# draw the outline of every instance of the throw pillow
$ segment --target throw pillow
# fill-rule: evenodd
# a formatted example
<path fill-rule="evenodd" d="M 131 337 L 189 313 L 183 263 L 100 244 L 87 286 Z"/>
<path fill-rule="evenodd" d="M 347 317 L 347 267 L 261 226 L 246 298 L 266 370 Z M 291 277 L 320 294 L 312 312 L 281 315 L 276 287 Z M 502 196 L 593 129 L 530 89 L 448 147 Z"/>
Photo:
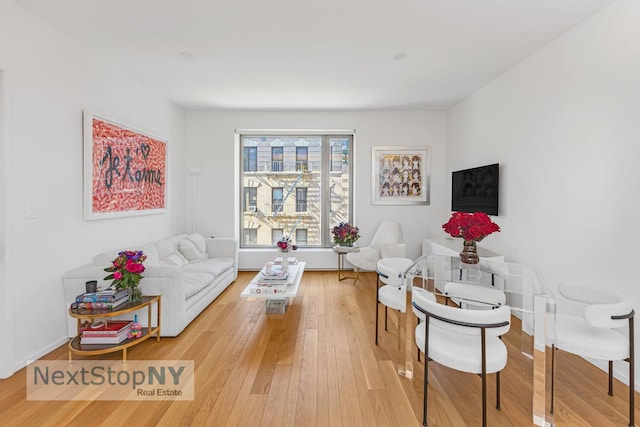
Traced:
<path fill-rule="evenodd" d="M 137 248 L 140 250 L 142 250 L 147 257 L 143 264 L 146 266 L 155 266 L 159 265 L 160 259 L 155 245 L 151 243 L 148 243 Z"/>
<path fill-rule="evenodd" d="M 194 233 L 187 236 L 187 239 L 191 241 L 201 253 L 207 253 L 206 250 L 206 242 L 203 236 L 197 233 Z"/>
<path fill-rule="evenodd" d="M 168 265 L 181 267 L 187 264 L 188 263 L 187 259 L 185 259 L 183 255 L 182 255 L 178 252 L 174 252 L 162 260 L 161 262 Z"/>
<path fill-rule="evenodd" d="M 179 242 L 178 247 L 179 252 L 191 263 L 196 263 L 208 258 L 208 255 L 199 251 L 195 244 L 189 239 L 184 239 Z"/>

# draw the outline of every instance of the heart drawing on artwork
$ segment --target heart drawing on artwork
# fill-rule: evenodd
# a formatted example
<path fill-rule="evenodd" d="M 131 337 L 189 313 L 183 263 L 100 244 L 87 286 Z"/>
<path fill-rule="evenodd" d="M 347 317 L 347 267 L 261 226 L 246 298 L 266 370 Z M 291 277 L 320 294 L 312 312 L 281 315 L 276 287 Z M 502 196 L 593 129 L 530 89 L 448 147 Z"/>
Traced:
<path fill-rule="evenodd" d="M 141 144 L 141 151 L 144 158 L 146 160 L 149 154 L 150 150 L 150 145 L 146 144 L 142 143 L 144 144 Z"/>

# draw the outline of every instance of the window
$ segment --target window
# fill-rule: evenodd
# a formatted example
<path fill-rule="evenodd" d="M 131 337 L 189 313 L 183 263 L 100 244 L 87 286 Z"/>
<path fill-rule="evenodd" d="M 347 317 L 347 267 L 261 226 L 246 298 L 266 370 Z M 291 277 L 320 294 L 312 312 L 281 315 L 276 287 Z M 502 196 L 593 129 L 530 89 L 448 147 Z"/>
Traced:
<path fill-rule="evenodd" d="M 272 165 L 271 170 L 274 172 L 279 172 L 284 170 L 284 152 L 283 147 L 272 147 Z"/>
<path fill-rule="evenodd" d="M 308 169 L 307 158 L 308 160 L 308 147 L 296 147 L 296 171 L 301 172 L 306 172 Z"/>
<path fill-rule="evenodd" d="M 245 228 L 244 231 L 244 245 L 247 246 L 255 246 L 257 243 L 257 229 L 255 228 Z"/>
<path fill-rule="evenodd" d="M 271 237 L 272 245 L 274 245 L 282 238 L 284 234 L 283 229 L 272 229 L 271 232 Z"/>
<path fill-rule="evenodd" d="M 272 188 L 272 212 L 277 213 L 282 212 L 283 208 L 284 201 L 283 196 L 283 188 L 281 187 L 274 187 L 276 188 Z"/>
<path fill-rule="evenodd" d="M 307 229 L 301 229 L 299 228 L 295 230 L 295 243 L 300 246 L 306 246 L 307 244 Z"/>
<path fill-rule="evenodd" d="M 253 172 L 257 171 L 257 147 L 245 147 L 243 150 L 243 170 L 246 172 Z"/>
<path fill-rule="evenodd" d="M 245 212 L 257 212 L 257 188 L 253 187 L 248 187 L 250 188 L 245 188 L 244 207 Z"/>
<path fill-rule="evenodd" d="M 242 245 L 254 247 L 273 247 L 275 241 L 286 234 L 304 247 L 332 247 L 331 228 L 341 222 L 352 222 L 352 171 L 353 135 L 271 135 L 244 133 L 239 132 L 238 136 L 241 170 L 239 194 L 240 203 L 240 233 L 252 233 L 250 238 L 241 237 Z M 252 229 L 256 229 L 256 243 L 248 243 L 254 236 Z"/>
<path fill-rule="evenodd" d="M 307 188 L 296 188 L 296 212 L 307 212 Z"/>

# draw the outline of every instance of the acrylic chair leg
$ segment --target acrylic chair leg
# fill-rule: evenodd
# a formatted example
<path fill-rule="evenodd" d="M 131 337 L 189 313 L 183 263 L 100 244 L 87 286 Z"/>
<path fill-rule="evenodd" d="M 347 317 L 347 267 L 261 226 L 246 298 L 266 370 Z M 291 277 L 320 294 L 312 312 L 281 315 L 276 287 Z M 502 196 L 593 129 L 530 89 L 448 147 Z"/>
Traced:
<path fill-rule="evenodd" d="M 635 365 L 634 342 L 634 318 L 632 315 L 629 319 L 629 328 L 628 332 L 629 336 L 629 401 L 629 425 L 630 427 L 635 425 L 634 421 L 635 413 Z"/>
<path fill-rule="evenodd" d="M 375 336 L 375 344 L 378 345 L 378 328 L 379 308 L 379 296 L 380 280 L 378 275 L 376 287 L 377 288 L 376 293 L 376 315 Z"/>
<path fill-rule="evenodd" d="M 486 396 L 486 342 L 485 328 L 483 328 L 481 331 L 482 363 L 481 365 L 482 369 L 481 375 L 482 381 L 482 418 L 483 422 L 482 423 L 483 427 L 487 426 Z"/>
<path fill-rule="evenodd" d="M 633 378 L 634 372 L 634 359 L 632 356 L 629 360 L 629 426 L 631 427 L 635 426 L 634 420 L 635 410 L 635 395 L 634 376 Z"/>
<path fill-rule="evenodd" d="M 375 334 L 375 344 L 378 345 L 378 329 L 379 305 L 377 301 L 376 303 L 376 315 Z"/>
<path fill-rule="evenodd" d="M 420 348 L 417 346 L 416 345 L 417 349 L 417 361 L 420 362 L 421 360 Z M 417 318 L 417 323 L 419 326 L 420 322 L 420 318 Z"/>
<path fill-rule="evenodd" d="M 552 353 L 551 358 L 552 356 L 551 365 L 551 392 L 550 413 L 553 414 L 554 412 L 554 401 L 555 379 L 555 345 L 552 345 Z"/>

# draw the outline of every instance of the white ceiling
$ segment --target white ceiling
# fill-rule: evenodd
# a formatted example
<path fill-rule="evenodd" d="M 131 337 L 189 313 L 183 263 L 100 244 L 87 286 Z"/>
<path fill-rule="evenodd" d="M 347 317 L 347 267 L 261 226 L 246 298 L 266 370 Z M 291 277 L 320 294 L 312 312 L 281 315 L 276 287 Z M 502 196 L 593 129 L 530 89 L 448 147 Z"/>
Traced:
<path fill-rule="evenodd" d="M 447 109 L 614 0 L 194 0 L 15 0 L 34 14 L 101 56 L 145 85 L 185 108 L 303 109 Z"/>

